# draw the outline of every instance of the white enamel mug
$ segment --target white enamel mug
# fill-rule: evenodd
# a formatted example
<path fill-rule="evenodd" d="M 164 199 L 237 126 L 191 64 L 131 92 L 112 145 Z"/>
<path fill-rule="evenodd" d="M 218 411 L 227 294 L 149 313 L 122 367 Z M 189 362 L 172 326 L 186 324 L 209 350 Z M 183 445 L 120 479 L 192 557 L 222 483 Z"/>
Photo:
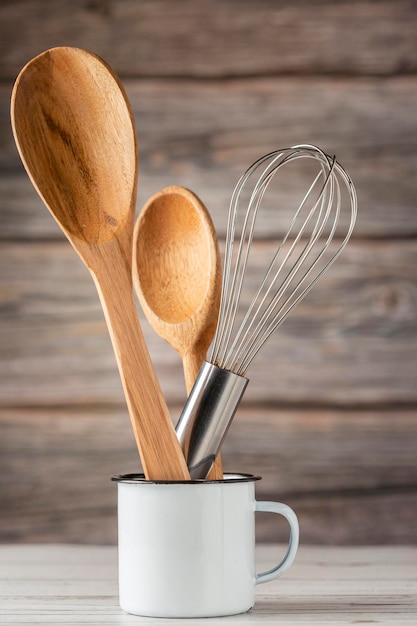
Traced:
<path fill-rule="evenodd" d="M 150 617 L 178 618 L 223 616 L 247 612 L 255 603 L 255 585 L 280 577 L 290 566 L 296 555 L 299 539 L 299 530 L 297 518 L 293 510 L 285 504 L 273 502 L 259 502 L 255 500 L 255 483 L 261 477 L 242 474 L 226 474 L 223 480 L 216 481 L 204 480 L 178 482 L 148 481 L 141 475 L 130 474 L 111 478 L 118 483 L 119 583 L 120 607 L 128 613 Z M 290 527 L 290 538 L 287 552 L 282 561 L 269 572 L 255 573 L 255 511 L 275 513 L 285 517 Z"/>

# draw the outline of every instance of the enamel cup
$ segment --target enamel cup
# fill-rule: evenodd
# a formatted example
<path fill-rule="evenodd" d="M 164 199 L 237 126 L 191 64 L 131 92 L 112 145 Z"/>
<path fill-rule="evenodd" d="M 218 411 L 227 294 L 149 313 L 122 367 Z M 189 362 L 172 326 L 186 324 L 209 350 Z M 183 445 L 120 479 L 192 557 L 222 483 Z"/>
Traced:
<path fill-rule="evenodd" d="M 278 578 L 291 566 L 297 552 L 299 537 L 299 529 L 296 514 L 287 505 L 274 502 L 259 502 L 255 500 L 255 483 L 261 477 L 242 474 L 226 474 L 223 480 L 167 481 L 147 481 L 143 475 L 130 474 L 112 477 L 118 484 L 119 584 L 120 607 L 128 613 L 150 617 L 178 618 L 223 616 L 247 612 L 255 603 L 255 585 Z M 282 561 L 269 571 L 260 573 L 255 573 L 255 511 L 264 511 L 284 516 L 290 525 L 290 537 L 287 552 Z"/>

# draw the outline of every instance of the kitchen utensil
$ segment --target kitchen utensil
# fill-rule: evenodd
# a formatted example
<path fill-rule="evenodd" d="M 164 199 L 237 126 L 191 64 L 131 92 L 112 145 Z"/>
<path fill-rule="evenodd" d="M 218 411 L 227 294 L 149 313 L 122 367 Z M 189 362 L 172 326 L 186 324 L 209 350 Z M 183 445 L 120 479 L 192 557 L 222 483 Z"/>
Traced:
<path fill-rule="evenodd" d="M 154 330 L 182 356 L 187 395 L 191 390 L 216 330 L 221 294 L 221 261 L 216 234 L 211 218 L 206 208 L 196 195 L 184 187 L 170 186 L 153 195 L 141 210 L 135 226 L 133 248 L 134 252 L 133 271 L 135 288 L 144 313 Z M 209 475 L 209 479 L 219 479 L 223 477 L 221 460 L 218 456 Z"/>
<path fill-rule="evenodd" d="M 132 292 L 132 244 L 137 178 L 137 146 L 133 116 L 126 96 L 117 78 L 106 64 L 93 54 L 77 48 L 61 47 L 48 50 L 31 60 L 20 72 L 13 90 L 11 111 L 13 131 L 17 146 L 28 174 L 40 196 L 91 273 L 100 297 L 118 364 L 137 444 L 146 476 L 152 479 L 187 479 L 189 475 L 140 327 Z"/>
<path fill-rule="evenodd" d="M 176 428 L 182 446 L 185 452 L 192 478 L 204 477 L 209 470 L 213 459 L 219 450 L 248 382 L 245 374 L 252 360 L 273 331 L 281 325 L 287 316 L 309 291 L 340 254 L 350 237 L 354 226 L 357 210 L 356 192 L 349 176 L 336 160 L 315 146 L 299 145 L 291 148 L 274 151 L 255 162 L 239 180 L 231 199 L 226 244 L 221 303 L 218 326 L 209 359 L 203 364 Z M 298 164 L 314 167 L 306 193 L 302 192 L 298 206 L 274 251 L 270 264 L 243 317 L 239 317 L 241 296 L 248 297 L 245 280 L 253 246 L 255 231 L 259 224 L 259 211 L 267 189 L 274 176 L 283 172 L 283 186 L 287 185 L 291 172 L 286 170 Z M 274 230 L 268 221 L 267 233 L 270 238 Z M 243 201 L 248 196 L 247 207 Z"/>

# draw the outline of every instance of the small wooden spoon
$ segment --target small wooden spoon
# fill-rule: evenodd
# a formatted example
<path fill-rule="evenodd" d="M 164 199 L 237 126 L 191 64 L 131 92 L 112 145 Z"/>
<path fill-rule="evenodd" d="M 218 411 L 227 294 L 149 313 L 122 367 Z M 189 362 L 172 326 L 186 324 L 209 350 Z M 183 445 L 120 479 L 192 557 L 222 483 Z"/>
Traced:
<path fill-rule="evenodd" d="M 13 89 L 11 110 L 13 131 L 17 146 L 28 174 L 42 199 L 93 276 L 101 301 L 117 360 L 133 427 L 145 475 L 150 479 L 189 479 L 189 473 L 141 331 L 133 297 L 132 280 L 132 245 L 137 179 L 137 148 L 134 121 L 127 98 L 117 78 L 106 64 L 93 54 L 76 48 L 62 47 L 49 50 L 36 57 L 21 70 Z"/>
<path fill-rule="evenodd" d="M 187 189 L 177 186 L 171 186 L 160 191 L 150 198 L 141 211 L 135 225 L 133 250 L 134 250 L 133 272 L 135 288 L 143 310 L 149 322 L 156 332 L 170 344 L 182 357 L 187 393 L 191 390 L 213 337 L 216 328 L 221 294 L 221 262 L 216 233 L 209 213 L 197 196 Z M 223 475 L 221 460 L 218 456 L 209 475 L 208 479 L 222 479 Z"/>

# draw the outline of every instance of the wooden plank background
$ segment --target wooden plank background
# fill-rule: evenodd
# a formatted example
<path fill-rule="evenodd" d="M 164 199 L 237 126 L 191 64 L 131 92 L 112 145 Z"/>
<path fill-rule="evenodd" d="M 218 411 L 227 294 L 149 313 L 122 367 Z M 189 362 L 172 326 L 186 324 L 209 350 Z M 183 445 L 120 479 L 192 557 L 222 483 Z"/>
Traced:
<path fill-rule="evenodd" d="M 417 57 L 415 53 L 417 1 L 305 1 L 161 0 L 13 0 L 0 4 L 0 541 L 63 541 L 112 543 L 116 540 L 115 491 L 110 475 L 138 469 L 138 460 L 110 342 L 91 278 L 36 195 L 20 163 L 10 129 L 9 106 L 12 84 L 21 67 L 36 54 L 57 44 L 84 47 L 104 57 L 122 79 L 135 112 L 140 154 L 138 209 L 152 193 L 169 184 L 181 184 L 198 193 L 212 214 L 221 241 L 224 237 L 229 199 L 239 175 L 258 157 L 277 148 L 298 143 L 314 143 L 338 157 L 357 185 L 360 212 L 355 234 L 344 255 L 265 347 L 250 371 L 250 385 L 223 449 L 225 469 L 261 473 L 257 497 L 288 501 L 299 514 L 304 543 L 415 543 L 417 539 L 417 242 Z M 180 358 L 154 334 L 141 316 L 150 350 L 175 420 L 185 399 Z M 286 527 L 276 529 L 264 515 L 257 526 L 260 541 L 285 540 Z M 255 246 L 260 265 L 272 243 L 262 239 Z M 276 202 L 286 206 L 285 189 Z"/>

